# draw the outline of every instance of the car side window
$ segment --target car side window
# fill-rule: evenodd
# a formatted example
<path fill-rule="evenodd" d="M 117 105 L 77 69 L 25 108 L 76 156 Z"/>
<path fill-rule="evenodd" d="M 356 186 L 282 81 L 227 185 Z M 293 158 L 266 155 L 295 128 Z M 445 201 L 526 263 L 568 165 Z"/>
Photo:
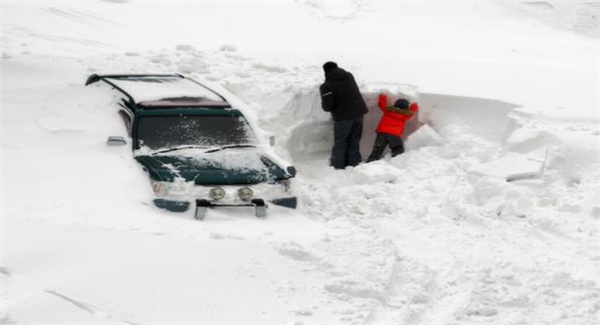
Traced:
<path fill-rule="evenodd" d="M 132 123 L 130 118 L 128 114 L 122 110 L 121 111 L 120 109 L 119 114 L 124 123 L 127 130 L 127 132 L 130 138 L 132 135 Z"/>

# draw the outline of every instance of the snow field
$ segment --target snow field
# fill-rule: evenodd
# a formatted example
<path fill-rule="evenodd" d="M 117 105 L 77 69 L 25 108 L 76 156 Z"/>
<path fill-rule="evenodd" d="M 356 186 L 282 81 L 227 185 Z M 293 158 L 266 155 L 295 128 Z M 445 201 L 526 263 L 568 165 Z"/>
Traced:
<path fill-rule="evenodd" d="M 569 211 L 565 196 L 583 195 L 576 206 L 585 200 L 588 205 L 596 190 L 590 188 L 584 189 L 577 194 L 569 190 L 572 182 L 565 178 L 555 179 L 543 173 L 561 173 L 552 168 L 555 161 L 565 160 L 560 151 L 566 150 L 565 142 L 553 140 L 565 134 L 559 122 L 553 137 L 547 127 L 533 127 L 539 123 L 526 114 L 510 111 L 516 106 L 493 101 L 433 95 L 426 97 L 421 94 L 422 112 L 439 131 L 438 139 L 442 138 L 445 142 L 436 146 L 422 148 L 390 160 L 390 165 L 383 162 L 361 166 L 352 170 L 332 173 L 328 170 L 319 171 L 309 162 L 306 171 L 310 178 L 299 187 L 306 190 L 301 198 L 307 215 L 328 218 L 376 217 L 400 219 L 409 224 L 413 222 L 431 227 L 442 220 L 486 226 L 491 233 L 499 224 L 512 230 L 524 231 L 528 239 L 529 227 L 559 235 L 571 232 L 577 238 L 583 230 L 583 236 L 591 239 L 597 236 L 595 207 L 587 206 L 581 219 L 574 222 L 572 214 L 565 214 L 556 221 L 554 207 L 559 206 L 559 210 Z M 319 109 L 318 96 L 313 88 L 292 95 L 280 116 L 271 123 L 279 128 L 274 134 L 284 134 L 291 129 L 296 139 L 307 139 L 308 145 L 299 146 L 290 139 L 287 150 L 299 157 L 309 157 L 317 149 L 323 159 L 317 160 L 323 165 L 330 143 L 323 131 L 328 125 Z M 506 293 L 483 303 L 486 292 L 475 295 L 471 304 L 473 310 L 465 311 L 469 320 L 471 316 L 491 317 L 506 311 L 501 306 L 526 308 L 527 302 L 510 304 L 502 300 L 514 294 L 508 288 Z M 486 167 L 490 163 L 505 157 L 519 157 L 520 166 L 510 166 L 515 160 L 500 162 L 500 166 L 512 173 L 531 170 L 536 179 L 507 182 L 496 174 L 487 175 L 497 170 L 499 166 Z M 593 184 L 597 176 L 590 172 L 598 165 L 593 155 L 580 162 L 588 167 L 579 174 L 588 174 L 586 184 Z M 595 139 L 592 123 L 582 129 L 590 146 Z M 593 298 L 597 296 L 592 289 L 588 295 L 589 311 L 594 312 Z M 486 262 L 485 275 L 501 263 Z M 445 202 L 425 209 L 420 202 Z M 412 208 L 404 198 L 413 198 L 417 204 Z M 492 239 L 510 245 L 510 241 L 502 237 Z M 537 275 L 541 273 L 529 266 L 523 268 Z M 536 299 L 541 304 L 547 297 L 541 293 Z M 561 190 L 547 191 L 547 187 L 562 186 Z M 446 109 L 436 111 L 430 108 L 435 104 Z M 493 114 L 496 126 L 485 118 Z M 320 142 L 312 140 L 316 133 L 321 135 Z M 517 312 L 519 321 L 529 321 Z M 594 259 L 592 249 L 586 259 Z M 586 153 L 593 146 L 580 148 Z M 487 112 L 477 116 L 478 110 Z M 539 128 L 546 131 L 539 136 Z M 298 181 L 302 183 L 303 172 Z M 523 165 L 523 161 L 534 166 Z M 511 174 L 499 173 L 504 177 Z M 467 120 L 459 120 L 463 115 Z M 483 260 L 491 259 L 484 255 Z M 510 270 L 513 264 L 505 267 Z"/>
<path fill-rule="evenodd" d="M 295 184 L 301 203 L 299 212 L 324 226 L 319 235 L 289 239 L 276 224 L 271 231 L 238 218 L 238 211 L 211 211 L 211 222 L 189 228 L 190 215 L 178 216 L 158 211 L 149 204 L 150 189 L 138 185 L 148 183 L 131 157 L 128 148 L 106 148 L 103 142 L 107 135 L 125 135 L 117 116 L 108 109 L 112 103 L 108 96 L 74 82 L 89 73 L 82 64 L 70 85 L 42 85 L 48 92 L 35 92 L 39 97 L 28 104 L 34 124 L 19 125 L 22 115 L 12 117 L 10 127 L 27 129 L 27 137 L 3 138 L 4 150 L 16 155 L 26 146 L 40 147 L 39 152 L 54 157 L 74 157 L 43 162 L 49 169 L 36 175 L 48 179 L 32 192 L 30 187 L 17 186 L 24 176 L 12 179 L 19 194 L 9 197 L 8 204 L 27 208 L 26 220 L 96 229 L 112 229 L 161 237 L 181 236 L 209 243 L 213 241 L 252 242 L 254 259 L 235 261 L 240 253 L 234 246 L 234 259 L 222 263 L 247 269 L 240 282 L 262 277 L 271 279 L 267 286 L 275 305 L 253 305 L 246 315 L 257 320 L 257 309 L 288 311 L 264 319 L 296 319 L 300 322 L 329 321 L 346 323 L 395 322 L 477 322 L 590 321 L 597 315 L 597 283 L 587 263 L 598 260 L 597 247 L 577 244 L 598 237 L 596 226 L 598 205 L 594 199 L 594 160 L 587 155 L 596 136 L 586 123 L 574 129 L 552 120 L 541 120 L 486 100 L 464 98 L 463 107 L 455 103 L 460 98 L 429 95 L 439 107 L 459 107 L 467 112 L 483 107 L 493 110 L 504 127 L 489 128 L 486 120 L 470 115 L 468 122 L 451 119 L 424 102 L 420 114 L 431 120 L 414 135 L 426 144 L 413 146 L 402 156 L 335 172 L 325 166 L 330 141 L 325 137 L 319 144 L 299 146 L 292 141 L 327 132 L 326 115 L 320 113 L 315 87 L 278 91 L 276 87 L 265 82 L 285 68 L 265 70 L 253 76 L 263 82 L 224 82 L 226 87 L 248 101 L 257 112 L 258 124 L 277 136 L 276 150 L 284 156 L 312 158 L 297 161 L 300 174 Z M 63 300 L 67 297 L 86 297 L 78 305 L 89 306 L 89 300 L 102 307 L 85 307 L 90 319 L 111 320 L 132 319 L 102 310 L 124 310 L 106 299 L 96 285 L 85 288 L 81 283 L 70 283 L 64 292 L 53 287 L 35 291 L 22 305 L 8 296 L 3 299 L 27 310 L 37 309 L 37 299 Z M 131 311 L 134 321 L 147 320 L 192 320 L 196 317 L 218 321 L 222 314 L 191 314 L 182 299 L 180 310 L 150 312 L 128 295 L 129 302 L 115 300 Z M 502 172 L 494 174 L 485 165 L 510 155 L 529 161 L 538 159 L 536 178 L 506 182 Z M 96 160 L 104 167 L 112 160 L 102 187 L 92 184 L 73 202 L 52 194 L 57 185 L 66 193 L 81 186 Z M 164 72 L 181 60 L 178 49 L 159 64 L 152 61 L 154 54 L 127 57 L 134 67 L 149 59 L 153 71 Z M 9 92 L 15 96 L 4 105 L 25 106 L 32 88 L 17 87 Z M 82 319 L 62 307 L 40 316 L 40 321 L 55 313 L 58 319 Z M 137 290 L 126 279 L 119 285 L 135 292 L 163 274 L 160 267 L 156 276 L 148 275 Z M 218 225 L 219 221 L 245 223 L 253 230 L 241 231 Z M 108 71 L 115 71 L 122 63 L 110 59 L 94 63 Z M 565 134 L 574 134 L 580 145 L 565 149 Z M 35 169 L 39 162 L 9 166 L 13 170 Z M 290 212 L 274 208 L 269 223 Z M 266 263 L 274 263 L 285 277 L 265 270 Z M 271 112 L 276 104 L 284 107 L 279 114 L 260 114 L 261 110 Z M 32 321 L 16 309 L 9 317 Z M 307 223 L 294 217 L 282 222 L 300 225 Z M 197 298 L 197 292 L 182 291 L 182 297 Z M 4 278 L 7 287 L 17 286 L 11 277 Z M 575 151 L 588 159 L 570 159 Z M 138 296 L 139 301 L 150 303 L 156 299 Z M 256 86 L 270 90 L 263 98 Z M 97 281 L 113 285 L 111 276 Z M 587 134 L 590 143 L 581 142 L 581 133 Z M 240 286 L 254 292 L 249 281 Z M 87 269 L 85 261 L 72 269 Z M 224 288 L 226 284 L 196 285 Z M 235 56 L 223 60 L 245 62 Z M 45 107 L 34 106 L 42 97 Z M 314 123 L 321 123 L 321 129 L 315 133 Z M 257 69 L 249 61 L 247 69 Z M 557 305 L 560 312 L 549 312 Z M 572 187 L 583 190 L 573 194 Z M 87 142 L 95 138 L 92 148 Z"/>
<path fill-rule="evenodd" d="M 419 323 L 469 324 L 508 323 L 596 324 L 599 315 L 600 227 L 597 77 L 589 58 L 597 58 L 598 48 L 583 37 L 502 19 L 490 5 L 428 7 L 408 4 L 401 20 L 382 14 L 394 4 L 357 2 L 339 4 L 320 1 L 301 1 L 275 10 L 262 3 L 251 8 L 254 21 L 242 35 L 237 23 L 226 22 L 211 30 L 232 37 L 212 38 L 174 24 L 170 38 L 161 37 L 151 25 L 140 39 L 115 38 L 115 30 L 136 30 L 129 18 L 134 2 L 86 3 L 86 11 L 71 4 L 54 4 L 39 8 L 30 3 L 27 14 L 52 16 L 37 21 L 60 22 L 42 32 L 30 24 L 19 29 L 19 6 L 2 4 L 14 29 L 3 30 L 2 89 L 2 262 L 0 266 L 2 323 L 54 322 L 63 324 L 224 323 L 348 324 Z M 211 210 L 205 223 L 194 222 L 191 213 L 173 214 L 152 207 L 149 182 L 127 147 L 105 147 L 106 136 L 125 134 L 110 97 L 99 89 L 82 86 L 89 73 L 180 73 L 215 84 L 255 113 L 250 120 L 276 136 L 275 152 L 297 165 L 300 174 L 293 183 L 301 202 L 297 211 L 270 206 L 268 219 L 258 221 L 249 210 Z M 326 166 L 331 140 L 329 116 L 320 110 L 317 87 L 322 81 L 321 61 L 334 57 L 356 75 L 372 110 L 379 91 L 419 98 L 422 127 L 408 137 L 406 154 L 338 172 Z M 335 31 L 352 26 L 369 37 L 376 31 L 374 22 L 394 27 L 387 33 L 404 36 L 409 44 L 426 44 L 411 51 L 369 51 L 370 45 L 348 46 L 341 57 L 331 56 L 341 50 L 323 46 Z M 552 26 L 561 3 L 506 4 L 523 12 L 533 12 Z M 289 25 L 303 27 L 268 45 L 257 41 L 266 30 Z M 377 114 L 365 122 L 364 154 L 370 151 Z M 326 31 L 304 48 L 298 37 L 313 28 Z M 273 60 L 272 49 L 289 47 L 290 57 Z M 520 38 L 508 42 L 503 29 L 524 31 Z M 467 32 L 476 45 L 451 41 Z M 490 19 L 484 30 L 472 30 L 476 21 Z M 440 34 L 424 32 L 433 25 L 447 30 Z M 211 8 L 241 18 L 227 9 L 211 3 Z M 214 50 L 188 40 L 196 38 L 213 45 Z M 284 25 L 289 10 L 303 9 Z M 159 41 L 165 50 L 142 46 Z M 422 15 L 440 11 L 452 13 L 441 17 Z M 146 17 L 176 9 L 164 7 Z M 389 54 L 402 64 L 389 66 Z M 137 46 L 122 46 L 129 40 Z"/>

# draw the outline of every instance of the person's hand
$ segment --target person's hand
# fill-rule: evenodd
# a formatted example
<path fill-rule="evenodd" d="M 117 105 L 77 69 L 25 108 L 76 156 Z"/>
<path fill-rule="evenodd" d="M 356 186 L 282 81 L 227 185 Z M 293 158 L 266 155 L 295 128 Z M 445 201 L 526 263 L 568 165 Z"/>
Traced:
<path fill-rule="evenodd" d="M 418 103 L 416 102 L 414 102 L 410 104 L 410 110 L 413 112 L 417 112 L 419 108 Z"/>

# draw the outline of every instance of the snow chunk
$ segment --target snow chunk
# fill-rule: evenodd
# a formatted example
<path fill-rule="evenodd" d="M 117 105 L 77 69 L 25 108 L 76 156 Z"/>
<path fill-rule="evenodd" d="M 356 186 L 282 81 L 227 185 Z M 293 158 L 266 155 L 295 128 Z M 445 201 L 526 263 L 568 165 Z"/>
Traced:
<path fill-rule="evenodd" d="M 361 91 L 364 93 L 371 93 L 376 94 L 383 93 L 388 95 L 388 99 L 391 103 L 391 98 L 404 98 L 411 102 L 417 101 L 419 95 L 416 86 L 408 84 L 394 83 L 370 83 L 366 84 L 361 84 Z M 379 98 L 375 97 L 375 101 Z"/>
<path fill-rule="evenodd" d="M 563 144 L 559 137 L 548 130 L 533 129 L 520 127 L 511 134 L 506 141 L 506 145 L 509 150 L 524 153 L 540 148 L 554 146 L 559 146 Z"/>
<path fill-rule="evenodd" d="M 398 178 L 398 169 L 389 164 L 382 161 L 377 161 L 369 164 L 365 164 L 360 166 L 352 171 L 349 176 L 354 183 L 359 184 L 373 184 L 381 182 L 386 183 L 391 183 L 395 182 Z"/>
<path fill-rule="evenodd" d="M 208 69 L 208 65 L 203 61 L 197 58 L 190 58 L 188 59 L 182 60 L 182 61 L 178 63 L 178 70 L 182 72 L 187 74 L 191 73 L 206 74 L 210 73 L 210 70 Z"/>
<path fill-rule="evenodd" d="M 496 160 L 485 163 L 474 168 L 472 171 L 473 172 L 498 178 L 506 179 L 508 181 L 523 179 L 540 177 L 542 172 L 544 163 L 541 161 L 531 159 L 523 155 L 512 153 Z"/>
<path fill-rule="evenodd" d="M 312 261 L 318 259 L 315 257 L 299 244 L 295 242 L 290 242 L 281 244 L 277 247 L 277 251 L 282 255 L 298 261 Z"/>
<path fill-rule="evenodd" d="M 237 51 L 237 47 L 233 46 L 235 45 L 225 44 L 220 47 L 220 51 L 227 52 L 233 52 Z"/>
<path fill-rule="evenodd" d="M 176 46 L 176 50 L 181 51 L 195 51 L 195 48 L 191 45 L 185 44 L 181 44 Z"/>
<path fill-rule="evenodd" d="M 253 68 L 263 70 L 268 72 L 281 73 L 287 72 L 287 69 L 286 69 L 282 67 L 272 66 L 261 63 L 254 63 L 252 66 Z"/>
<path fill-rule="evenodd" d="M 406 148 L 410 150 L 414 150 L 423 147 L 432 146 L 436 146 L 441 145 L 444 141 L 442 137 L 432 128 L 426 124 L 421 126 L 418 130 L 409 136 L 406 142 Z"/>

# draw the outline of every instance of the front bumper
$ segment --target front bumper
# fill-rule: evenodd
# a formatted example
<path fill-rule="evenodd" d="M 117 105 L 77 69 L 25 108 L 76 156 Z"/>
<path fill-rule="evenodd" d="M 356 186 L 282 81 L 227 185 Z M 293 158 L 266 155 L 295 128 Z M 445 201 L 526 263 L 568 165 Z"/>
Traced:
<path fill-rule="evenodd" d="M 197 199 L 196 204 L 195 219 L 199 220 L 203 220 L 205 218 L 208 207 L 237 207 L 250 206 L 255 207 L 255 215 L 258 217 L 266 217 L 266 210 L 267 206 L 264 200 L 260 199 L 253 199 L 247 202 L 247 204 L 237 204 L 235 205 L 214 203 L 210 201 L 202 199 Z"/>
<path fill-rule="evenodd" d="M 261 217 L 266 215 L 267 202 L 276 205 L 292 208 L 297 208 L 297 199 L 290 190 L 289 183 L 275 184 L 263 183 L 251 185 L 238 185 L 219 186 L 225 191 L 225 196 L 221 199 L 214 199 L 210 197 L 209 193 L 211 189 L 217 186 L 201 186 L 188 183 L 175 183 L 169 184 L 169 187 L 157 193 L 154 203 L 157 207 L 174 212 L 183 212 L 188 210 L 193 203 L 197 204 L 195 216 L 199 220 L 203 219 L 208 208 L 223 207 L 256 207 L 256 216 Z M 254 194 L 252 198 L 244 200 L 238 194 L 238 190 L 243 187 L 248 187 L 252 190 Z"/>
<path fill-rule="evenodd" d="M 265 183 L 251 184 L 229 185 L 197 185 L 192 182 L 185 182 L 178 179 L 173 182 L 152 182 L 152 186 L 157 197 L 163 199 L 179 201 L 193 201 L 197 199 L 205 199 L 215 201 L 210 194 L 211 189 L 219 188 L 224 191 L 224 197 L 217 200 L 219 204 L 236 205 L 243 205 L 252 199 L 257 198 L 268 200 L 280 197 L 286 197 L 292 195 L 290 180 L 281 181 L 280 183 Z M 248 188 L 252 190 L 253 194 L 251 198 L 243 199 L 239 196 L 238 191 L 243 188 Z"/>

